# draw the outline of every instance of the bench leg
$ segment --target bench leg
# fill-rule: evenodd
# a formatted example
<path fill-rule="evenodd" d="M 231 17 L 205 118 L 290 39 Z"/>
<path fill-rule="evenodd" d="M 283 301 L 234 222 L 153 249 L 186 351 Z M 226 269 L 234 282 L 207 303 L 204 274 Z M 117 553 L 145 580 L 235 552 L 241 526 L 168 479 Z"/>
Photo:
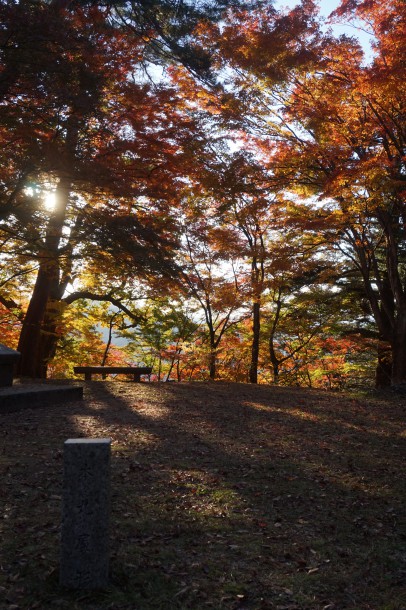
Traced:
<path fill-rule="evenodd" d="M 85 375 L 85 380 L 87 381 L 91 381 L 91 379 L 92 373 L 88 372 L 86 372 Z"/>
<path fill-rule="evenodd" d="M 139 382 L 141 381 L 140 378 L 140 373 L 134 373 L 134 377 L 133 381 L 135 382 Z"/>

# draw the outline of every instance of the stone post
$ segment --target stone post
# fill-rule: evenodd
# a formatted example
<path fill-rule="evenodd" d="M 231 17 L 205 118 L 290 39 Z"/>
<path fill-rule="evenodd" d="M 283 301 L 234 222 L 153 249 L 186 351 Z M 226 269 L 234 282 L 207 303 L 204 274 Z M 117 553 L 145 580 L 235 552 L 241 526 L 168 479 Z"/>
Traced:
<path fill-rule="evenodd" d="M 64 474 L 61 543 L 60 584 L 67 587 L 77 589 L 102 589 L 108 585 L 109 560 L 109 549 L 108 530 L 109 526 L 110 468 L 111 439 L 106 438 L 96 439 L 77 438 L 79 439 L 68 439 L 64 444 Z"/>
<path fill-rule="evenodd" d="M 0 387 L 5 387 L 12 386 L 13 380 L 13 376 L 14 368 L 16 364 L 20 357 L 20 353 L 0 343 Z"/>

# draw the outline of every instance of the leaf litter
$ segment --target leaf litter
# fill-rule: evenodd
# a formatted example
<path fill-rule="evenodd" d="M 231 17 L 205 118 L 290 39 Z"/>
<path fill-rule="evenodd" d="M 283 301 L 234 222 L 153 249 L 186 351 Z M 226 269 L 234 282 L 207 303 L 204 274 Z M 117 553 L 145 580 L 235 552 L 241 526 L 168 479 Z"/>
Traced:
<path fill-rule="evenodd" d="M 111 382 L 86 383 L 84 401 L 4 415 L 0 418 L 2 490 L 0 580 L 1 610 L 66 607 L 81 610 L 213 609 L 400 610 L 406 608 L 405 583 L 404 479 L 403 475 L 405 399 L 383 395 L 356 398 L 317 391 L 226 383 L 142 384 Z M 111 437 L 112 443 L 111 587 L 104 592 L 67 591 L 58 585 L 59 537 L 62 487 L 62 447 L 68 437 Z"/>

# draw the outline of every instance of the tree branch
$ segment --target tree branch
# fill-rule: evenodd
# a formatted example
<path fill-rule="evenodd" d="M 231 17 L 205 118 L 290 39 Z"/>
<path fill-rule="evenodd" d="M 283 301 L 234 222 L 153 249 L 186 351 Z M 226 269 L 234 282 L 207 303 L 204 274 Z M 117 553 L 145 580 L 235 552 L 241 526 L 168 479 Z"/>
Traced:
<path fill-rule="evenodd" d="M 75 292 L 68 295 L 62 299 L 65 303 L 70 304 L 77 300 L 81 299 L 85 299 L 102 302 L 109 302 L 125 313 L 128 317 L 134 321 L 134 322 L 139 323 L 145 319 L 141 314 L 133 312 L 124 305 L 121 300 L 114 297 L 110 294 L 100 295 L 85 290 Z"/>

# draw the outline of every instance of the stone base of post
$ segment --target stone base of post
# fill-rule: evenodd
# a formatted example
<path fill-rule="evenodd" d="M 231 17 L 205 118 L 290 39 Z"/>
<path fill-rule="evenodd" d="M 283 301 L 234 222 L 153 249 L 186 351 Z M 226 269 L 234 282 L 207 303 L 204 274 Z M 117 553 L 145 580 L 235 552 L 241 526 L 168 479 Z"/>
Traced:
<path fill-rule="evenodd" d="M 103 589 L 108 585 L 109 563 L 109 541 L 110 465 L 111 439 L 80 439 L 68 439 L 64 444 L 64 474 L 61 542 L 60 585 L 76 589 Z"/>

